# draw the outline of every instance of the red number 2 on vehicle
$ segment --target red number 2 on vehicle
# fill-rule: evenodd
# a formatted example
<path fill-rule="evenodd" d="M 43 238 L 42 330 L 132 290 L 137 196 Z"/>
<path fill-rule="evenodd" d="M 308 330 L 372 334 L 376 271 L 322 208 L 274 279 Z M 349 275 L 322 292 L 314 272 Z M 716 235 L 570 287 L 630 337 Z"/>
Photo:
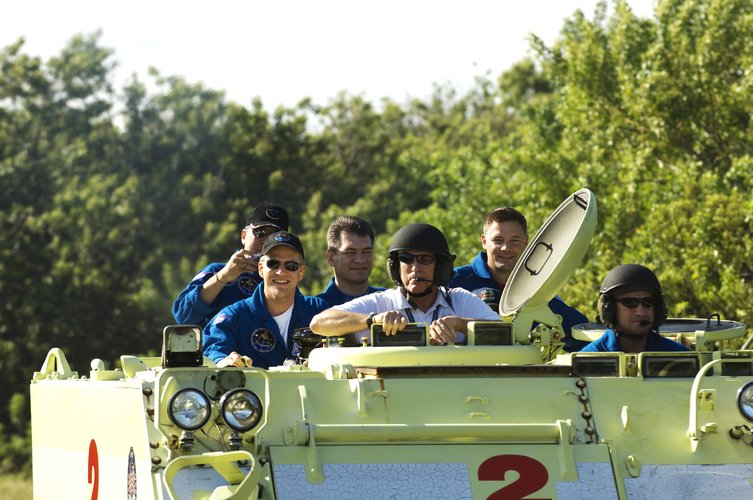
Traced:
<path fill-rule="evenodd" d="M 527 496 L 537 492 L 547 484 L 548 478 L 548 471 L 542 463 L 528 456 L 511 454 L 493 456 L 482 462 L 478 469 L 478 480 L 483 481 L 504 481 L 507 473 L 514 470 L 519 476 L 516 480 L 491 494 L 487 499 L 491 500 L 545 500 L 540 498 L 527 498 Z"/>

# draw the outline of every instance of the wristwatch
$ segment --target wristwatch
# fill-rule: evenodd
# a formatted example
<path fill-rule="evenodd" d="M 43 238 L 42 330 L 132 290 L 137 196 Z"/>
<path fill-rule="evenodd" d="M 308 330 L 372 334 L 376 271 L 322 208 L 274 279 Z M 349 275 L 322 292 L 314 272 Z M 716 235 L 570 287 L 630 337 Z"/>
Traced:
<path fill-rule="evenodd" d="M 375 312 L 370 312 L 372 313 L 369 313 L 366 319 L 366 323 L 367 329 L 371 329 L 371 327 L 373 323 L 373 318 L 374 318 L 376 314 Z"/>

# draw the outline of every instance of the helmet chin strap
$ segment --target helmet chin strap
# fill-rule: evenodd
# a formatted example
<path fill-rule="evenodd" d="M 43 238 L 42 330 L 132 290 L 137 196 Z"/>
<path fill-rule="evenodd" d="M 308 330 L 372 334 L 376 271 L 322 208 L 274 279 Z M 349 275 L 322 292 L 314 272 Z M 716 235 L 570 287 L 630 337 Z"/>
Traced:
<path fill-rule="evenodd" d="M 419 298 L 427 296 L 432 293 L 434 288 L 434 283 L 422 292 L 418 293 L 412 293 L 407 290 L 402 284 L 400 287 L 401 291 L 406 298 L 409 303 L 413 308 L 417 307 L 415 303 L 413 302 L 412 298 Z"/>

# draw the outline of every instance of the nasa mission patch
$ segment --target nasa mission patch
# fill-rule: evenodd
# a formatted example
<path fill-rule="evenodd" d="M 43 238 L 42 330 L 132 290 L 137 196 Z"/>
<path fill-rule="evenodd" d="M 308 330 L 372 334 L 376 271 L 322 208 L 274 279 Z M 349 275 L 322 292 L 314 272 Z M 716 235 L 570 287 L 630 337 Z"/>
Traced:
<path fill-rule="evenodd" d="M 501 297 L 500 291 L 489 287 L 486 287 L 473 290 L 472 293 L 478 297 L 495 310 L 497 309 L 499 301 Z"/>
<path fill-rule="evenodd" d="M 244 273 L 239 277 L 237 281 L 239 289 L 246 295 L 252 295 L 257 286 L 261 282 L 261 278 L 258 274 Z"/>
<path fill-rule="evenodd" d="M 276 340 L 273 332 L 265 328 L 258 328 L 251 333 L 251 342 L 252 346 L 256 351 L 265 353 L 273 350 L 276 344 Z"/>

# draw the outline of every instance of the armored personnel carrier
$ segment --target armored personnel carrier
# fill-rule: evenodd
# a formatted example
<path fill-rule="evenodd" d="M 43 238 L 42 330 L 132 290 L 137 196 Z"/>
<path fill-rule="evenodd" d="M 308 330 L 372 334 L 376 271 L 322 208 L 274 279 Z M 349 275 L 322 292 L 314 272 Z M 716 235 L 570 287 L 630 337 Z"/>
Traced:
<path fill-rule="evenodd" d="M 170 499 L 435 498 L 545 499 L 753 498 L 753 353 L 748 340 L 742 349 L 723 350 L 724 340 L 745 337 L 745 324 L 718 319 L 670 319 L 660 332 L 693 348 L 689 352 L 599 353 L 563 353 L 561 319 L 546 306 L 585 255 L 596 225 L 596 200 L 592 192 L 582 189 L 564 201 L 543 225 L 524 252 L 501 299 L 501 321 L 472 323 L 466 345 L 429 346 L 425 326 L 416 325 L 399 335 L 386 338 L 374 325 L 368 347 L 318 347 L 302 354 L 308 361 L 265 370 L 253 368 L 218 368 L 201 355 L 201 329 L 176 325 L 164 329 L 162 358 L 120 357 L 120 368 L 110 369 L 95 359 L 86 375 L 73 372 L 60 349 L 52 349 L 31 382 L 34 497 L 39 499 L 84 498 Z M 604 325 L 586 324 L 574 329 L 581 339 L 600 336 Z"/>

